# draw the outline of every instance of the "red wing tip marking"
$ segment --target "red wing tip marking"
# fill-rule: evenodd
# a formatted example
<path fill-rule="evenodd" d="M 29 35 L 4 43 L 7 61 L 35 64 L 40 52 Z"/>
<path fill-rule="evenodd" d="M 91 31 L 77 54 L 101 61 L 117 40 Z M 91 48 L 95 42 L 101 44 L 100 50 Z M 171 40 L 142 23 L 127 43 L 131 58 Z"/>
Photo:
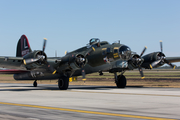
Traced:
<path fill-rule="evenodd" d="M 20 70 L 12 69 L 9 69 L 5 70 L 0 70 L 0 74 L 13 74 L 20 73 L 29 72 L 25 70 Z"/>

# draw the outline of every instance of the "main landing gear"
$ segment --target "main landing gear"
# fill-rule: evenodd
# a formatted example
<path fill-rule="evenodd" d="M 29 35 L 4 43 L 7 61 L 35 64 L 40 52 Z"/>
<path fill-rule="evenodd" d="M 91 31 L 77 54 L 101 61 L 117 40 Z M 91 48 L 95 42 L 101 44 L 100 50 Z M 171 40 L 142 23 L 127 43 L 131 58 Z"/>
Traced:
<path fill-rule="evenodd" d="M 115 75 L 115 82 L 117 87 L 120 88 L 125 88 L 126 86 L 126 77 L 123 75 L 122 74 L 117 76 L 116 72 Z"/>
<path fill-rule="evenodd" d="M 37 81 L 36 79 L 33 83 L 33 86 L 36 87 L 37 87 Z"/>
<path fill-rule="evenodd" d="M 58 83 L 59 89 L 62 90 L 67 90 L 69 85 L 69 77 L 62 76 L 64 77 L 59 78 Z"/>
<path fill-rule="evenodd" d="M 59 78 L 58 83 L 59 89 L 62 90 L 67 90 L 69 85 L 69 77 L 62 76 L 64 77 Z M 36 79 L 33 83 L 33 86 L 36 87 L 37 87 L 37 81 Z"/>

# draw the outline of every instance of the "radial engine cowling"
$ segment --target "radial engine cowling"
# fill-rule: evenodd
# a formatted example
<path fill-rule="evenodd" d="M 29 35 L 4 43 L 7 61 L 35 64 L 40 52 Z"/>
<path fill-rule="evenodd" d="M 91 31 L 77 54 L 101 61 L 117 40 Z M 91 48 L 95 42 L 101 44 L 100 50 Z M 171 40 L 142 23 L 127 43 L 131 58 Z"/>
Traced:
<path fill-rule="evenodd" d="M 37 51 L 33 51 L 33 52 L 28 54 L 23 57 L 24 61 L 24 65 L 28 68 L 31 69 L 44 65 L 47 59 L 47 55 L 42 51 L 38 50 Z"/>
<path fill-rule="evenodd" d="M 65 57 L 61 58 L 59 66 L 59 69 L 64 70 L 76 70 L 82 68 L 87 63 L 87 59 L 83 56 L 85 55 L 79 54 L 75 54 L 77 55 L 71 54 L 67 55 Z"/>
<path fill-rule="evenodd" d="M 144 56 L 143 55 L 144 61 L 142 65 L 142 67 L 147 68 L 145 69 L 150 69 L 150 64 L 152 64 L 154 62 L 159 60 L 160 62 L 154 67 L 158 67 L 164 65 L 165 63 L 164 58 L 165 60 L 165 55 L 161 52 L 156 52 L 148 54 Z"/>
<path fill-rule="evenodd" d="M 141 58 L 138 54 L 134 54 L 130 60 L 128 61 L 128 65 L 129 69 L 139 68 L 137 67 L 141 66 L 142 62 L 143 64 L 144 59 Z"/>

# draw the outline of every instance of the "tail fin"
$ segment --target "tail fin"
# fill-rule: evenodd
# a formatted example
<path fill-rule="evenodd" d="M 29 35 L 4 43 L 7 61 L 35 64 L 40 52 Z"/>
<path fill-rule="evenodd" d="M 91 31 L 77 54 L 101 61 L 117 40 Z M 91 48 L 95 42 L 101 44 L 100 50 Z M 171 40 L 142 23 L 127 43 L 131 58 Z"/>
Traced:
<path fill-rule="evenodd" d="M 26 36 L 24 35 L 22 35 L 18 42 L 17 46 L 16 57 L 22 57 L 31 52 L 33 51 L 31 50 L 29 42 Z"/>

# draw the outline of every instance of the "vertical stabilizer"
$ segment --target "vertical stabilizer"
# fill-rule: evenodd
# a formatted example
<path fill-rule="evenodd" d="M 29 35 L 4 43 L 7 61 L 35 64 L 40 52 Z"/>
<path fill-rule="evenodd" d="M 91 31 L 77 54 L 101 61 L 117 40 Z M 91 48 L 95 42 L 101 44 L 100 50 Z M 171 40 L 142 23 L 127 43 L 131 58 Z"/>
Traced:
<path fill-rule="evenodd" d="M 31 52 L 33 51 L 31 50 L 29 42 L 26 36 L 24 35 L 22 35 L 18 42 L 17 46 L 16 57 L 22 57 Z"/>

